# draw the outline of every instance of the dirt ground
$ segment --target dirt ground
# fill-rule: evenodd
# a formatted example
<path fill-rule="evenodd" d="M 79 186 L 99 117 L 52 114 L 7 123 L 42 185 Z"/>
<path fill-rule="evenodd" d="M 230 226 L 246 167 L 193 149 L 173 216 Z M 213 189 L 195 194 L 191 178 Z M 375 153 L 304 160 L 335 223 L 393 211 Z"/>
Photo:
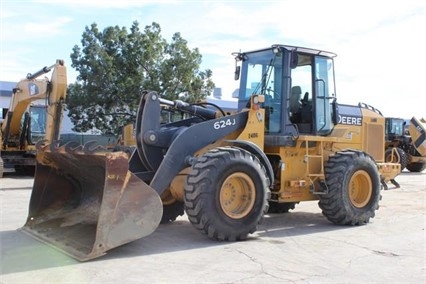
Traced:
<path fill-rule="evenodd" d="M 396 189 L 390 183 L 389 190 L 383 191 L 379 210 L 369 224 L 355 227 L 337 226 L 330 223 L 322 215 L 316 202 L 299 203 L 291 213 L 267 215 L 257 231 L 247 241 L 230 243 L 211 241 L 194 229 L 185 216 L 170 224 L 160 225 L 154 233 L 144 238 L 114 249 L 101 258 L 86 262 L 79 262 L 48 246 L 37 241 L 17 230 L 25 224 L 33 179 L 29 177 L 8 175 L 0 181 L 1 214 L 0 219 L 0 242 L 1 248 L 0 283 L 289 283 L 426 283 L 426 239 L 425 235 L 426 191 L 426 172 L 418 173 L 403 172 L 397 179 L 402 188 Z"/>

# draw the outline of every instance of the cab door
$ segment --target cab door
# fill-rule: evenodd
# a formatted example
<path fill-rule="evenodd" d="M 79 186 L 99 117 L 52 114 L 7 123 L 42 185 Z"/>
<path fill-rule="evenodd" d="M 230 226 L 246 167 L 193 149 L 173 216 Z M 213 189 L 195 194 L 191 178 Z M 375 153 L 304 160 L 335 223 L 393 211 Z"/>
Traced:
<path fill-rule="evenodd" d="M 314 134 L 319 135 L 326 135 L 330 133 L 334 127 L 333 118 L 333 105 L 335 101 L 335 88 L 334 73 L 333 60 L 330 58 L 317 56 L 315 57 L 314 74 L 314 123 Z"/>

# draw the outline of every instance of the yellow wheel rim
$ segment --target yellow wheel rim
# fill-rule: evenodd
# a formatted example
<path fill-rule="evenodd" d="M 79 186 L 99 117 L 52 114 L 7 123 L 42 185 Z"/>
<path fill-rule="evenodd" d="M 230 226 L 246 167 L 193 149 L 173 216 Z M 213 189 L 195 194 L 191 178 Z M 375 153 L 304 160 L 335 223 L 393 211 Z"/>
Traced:
<path fill-rule="evenodd" d="M 364 170 L 360 170 L 355 173 L 351 178 L 349 184 L 349 197 L 352 205 L 358 208 L 362 208 L 368 204 L 371 198 L 373 190 L 372 187 L 372 182 L 370 177 L 368 173 Z"/>
<path fill-rule="evenodd" d="M 391 153 L 387 153 L 387 155 L 385 157 L 385 162 L 399 163 L 397 162 L 399 162 L 399 158 L 392 152 Z"/>
<path fill-rule="evenodd" d="M 238 172 L 231 175 L 225 180 L 220 190 L 220 204 L 223 211 L 226 215 L 234 219 L 239 219 L 245 217 L 252 209 L 254 205 L 255 201 L 255 187 L 253 182 L 251 178 L 247 174 Z"/>

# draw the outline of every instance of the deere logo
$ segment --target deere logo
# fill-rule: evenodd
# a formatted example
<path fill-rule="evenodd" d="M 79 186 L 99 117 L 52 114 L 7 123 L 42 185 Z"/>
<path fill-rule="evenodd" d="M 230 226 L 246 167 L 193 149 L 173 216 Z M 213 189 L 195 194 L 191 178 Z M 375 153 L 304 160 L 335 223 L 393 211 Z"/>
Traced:
<path fill-rule="evenodd" d="M 339 124 L 352 125 L 362 125 L 362 119 L 361 117 L 349 116 L 345 116 L 339 115 L 338 118 L 339 118 L 338 121 Z"/>

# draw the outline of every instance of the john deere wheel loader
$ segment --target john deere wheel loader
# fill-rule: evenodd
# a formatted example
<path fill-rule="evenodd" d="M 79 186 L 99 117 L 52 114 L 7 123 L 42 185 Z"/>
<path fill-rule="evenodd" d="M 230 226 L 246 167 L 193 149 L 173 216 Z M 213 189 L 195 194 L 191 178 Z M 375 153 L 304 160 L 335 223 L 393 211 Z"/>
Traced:
<path fill-rule="evenodd" d="M 381 183 L 396 176 L 400 169 L 398 163 L 384 163 L 384 117 L 373 107 L 363 104 L 356 106 L 340 105 L 336 103 L 333 63 L 334 53 L 306 48 L 283 45 L 275 45 L 265 49 L 236 53 L 236 79 L 240 79 L 239 100 L 239 112 L 224 116 L 214 110 L 178 101 L 168 101 L 151 91 L 142 93 L 136 121 L 136 149 L 128 160 L 126 153 L 108 151 L 92 144 L 80 145 L 69 143 L 58 148 L 53 144 L 39 145 L 36 174 L 27 219 L 22 231 L 82 261 L 98 257 L 113 248 L 150 234 L 156 229 L 165 213 L 177 216 L 184 210 L 194 227 L 212 239 L 222 241 L 236 241 L 245 239 L 256 230 L 270 204 L 287 208 L 301 201 L 317 200 L 324 216 L 333 223 L 340 225 L 360 225 L 370 222 L 379 206 Z M 189 113 L 189 118 L 165 124 L 160 123 L 161 108 L 164 104 Z"/>

